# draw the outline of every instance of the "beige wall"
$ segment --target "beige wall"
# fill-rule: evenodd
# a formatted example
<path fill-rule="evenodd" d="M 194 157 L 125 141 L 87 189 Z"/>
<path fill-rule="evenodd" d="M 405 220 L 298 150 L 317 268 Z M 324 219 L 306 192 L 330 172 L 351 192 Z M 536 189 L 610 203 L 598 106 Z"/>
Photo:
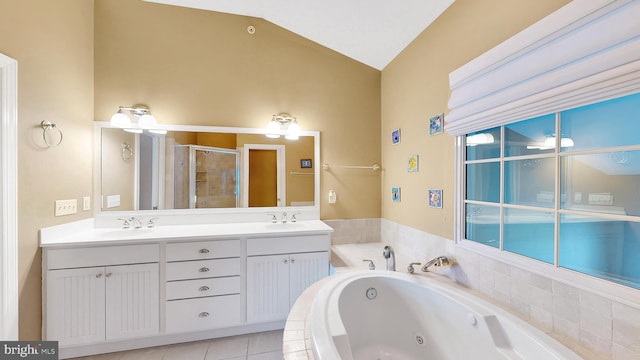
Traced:
<path fill-rule="evenodd" d="M 18 61 L 18 179 L 19 293 L 20 340 L 40 339 L 41 328 L 41 258 L 38 244 L 38 229 L 49 226 L 90 217 L 91 213 L 80 210 L 77 215 L 54 218 L 53 213 L 55 199 L 80 199 L 84 196 L 91 196 L 92 183 L 93 97 L 93 1 L 79 0 L 0 0 L 0 52 Z M 45 149 L 42 139 L 42 129 L 38 126 L 43 119 L 53 122 L 64 132 L 64 140 L 59 147 Z"/>
<path fill-rule="evenodd" d="M 321 161 L 335 164 L 366 165 L 380 161 L 380 72 L 336 53 L 260 19 L 182 8 L 130 0 L 95 0 L 95 120 L 108 120 L 118 107 L 142 103 L 148 105 L 160 123 L 253 127 L 265 127 L 272 114 L 285 112 L 295 116 L 303 129 L 321 131 Z M 380 217 L 380 175 L 362 177 L 362 173 L 336 173 L 324 173 L 321 182 L 321 215 L 322 219 Z M 341 201 L 329 207 L 326 195 L 330 189 L 335 189 Z M 256 33 L 250 36 L 245 29 L 250 25 L 256 26 Z"/>
<path fill-rule="evenodd" d="M 453 217 L 454 199 L 454 139 L 446 134 L 430 136 L 428 130 L 428 118 L 445 112 L 445 123 L 449 93 L 449 73 L 569 2 L 565 0 L 531 1 L 525 0 L 457 0 L 392 62 L 382 71 L 382 125 L 381 130 L 382 164 L 385 169 L 382 188 L 382 217 L 389 220 L 449 239 L 453 239 L 454 221 Z M 443 189 L 443 209 L 427 207 L 427 192 L 429 188 Z M 420 161 L 418 173 L 407 173 L 407 157 L 418 153 Z M 401 203 L 391 202 L 391 187 L 401 187 Z M 396 145 L 391 144 L 391 130 L 401 128 L 401 143 Z"/>

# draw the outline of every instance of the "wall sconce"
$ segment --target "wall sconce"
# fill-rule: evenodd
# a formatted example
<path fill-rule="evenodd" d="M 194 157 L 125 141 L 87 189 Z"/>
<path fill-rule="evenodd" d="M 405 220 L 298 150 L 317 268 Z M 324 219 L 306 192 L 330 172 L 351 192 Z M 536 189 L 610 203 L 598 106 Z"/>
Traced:
<path fill-rule="evenodd" d="M 135 105 L 132 107 L 126 107 L 120 106 L 117 112 L 111 117 L 110 124 L 115 127 L 121 128 L 125 131 L 135 133 L 141 133 L 145 130 L 157 134 L 167 134 L 166 130 L 159 128 L 157 121 L 150 113 L 150 111 L 148 107 L 144 105 Z M 138 118 L 137 124 L 131 122 L 131 118 L 124 112 L 129 111 L 134 117 Z"/>
<path fill-rule="evenodd" d="M 277 115 L 273 115 L 272 120 L 268 123 L 266 136 L 270 138 L 278 138 L 282 135 L 285 135 L 285 138 L 291 140 L 298 140 L 301 133 L 301 129 L 297 122 L 295 117 L 290 116 L 289 114 L 282 113 Z"/>

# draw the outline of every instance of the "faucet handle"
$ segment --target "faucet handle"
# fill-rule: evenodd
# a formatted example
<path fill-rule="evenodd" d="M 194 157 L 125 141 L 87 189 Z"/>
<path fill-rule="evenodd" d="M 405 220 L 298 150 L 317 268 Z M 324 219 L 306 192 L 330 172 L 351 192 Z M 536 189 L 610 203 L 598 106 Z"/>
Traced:
<path fill-rule="evenodd" d="M 415 270 L 413 266 L 416 265 L 418 266 L 422 264 L 419 262 L 413 262 L 408 265 L 407 270 L 408 273 L 413 274 Z"/>
<path fill-rule="evenodd" d="M 158 220 L 160 218 L 156 217 L 155 218 L 151 218 L 149 219 L 146 227 L 149 228 L 154 228 L 155 225 L 154 220 Z"/>
<path fill-rule="evenodd" d="M 123 222 L 123 229 L 129 229 L 130 227 L 130 223 L 131 219 L 118 218 L 118 220 L 124 221 Z"/>
<path fill-rule="evenodd" d="M 297 221 L 296 215 L 300 215 L 302 213 L 300 212 L 296 212 L 292 214 L 290 220 L 293 224 L 294 223 Z"/>
<path fill-rule="evenodd" d="M 369 261 L 368 267 L 369 265 L 369 270 L 375 270 L 375 266 L 374 262 L 370 259 L 364 259 L 361 261 L 365 262 Z"/>
<path fill-rule="evenodd" d="M 273 223 L 277 223 L 278 221 L 276 214 L 273 214 L 271 213 L 266 215 L 272 216 L 271 222 Z"/>

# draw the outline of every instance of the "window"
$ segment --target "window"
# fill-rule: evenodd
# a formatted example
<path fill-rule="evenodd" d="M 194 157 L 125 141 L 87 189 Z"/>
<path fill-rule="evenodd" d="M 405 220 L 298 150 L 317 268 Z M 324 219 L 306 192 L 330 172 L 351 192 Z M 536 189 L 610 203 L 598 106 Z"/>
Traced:
<path fill-rule="evenodd" d="M 461 229 L 462 242 L 472 242 L 503 252 L 526 258 L 545 266 L 566 269 L 634 288 L 640 289 L 640 223 L 640 93 L 467 134 L 462 137 L 464 146 L 461 184 L 463 199 Z"/>

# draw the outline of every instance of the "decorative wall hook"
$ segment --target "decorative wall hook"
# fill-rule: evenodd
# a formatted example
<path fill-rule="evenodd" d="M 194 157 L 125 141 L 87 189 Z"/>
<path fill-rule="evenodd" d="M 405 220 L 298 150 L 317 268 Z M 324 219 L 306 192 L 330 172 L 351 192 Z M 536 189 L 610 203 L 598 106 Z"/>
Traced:
<path fill-rule="evenodd" d="M 43 130 L 43 139 L 48 148 L 59 146 L 63 140 L 63 134 L 62 130 L 54 123 L 44 120 L 40 124 Z M 55 134 L 54 129 L 56 130 L 59 135 L 59 140 L 56 142 L 49 142 L 47 134 L 52 137 L 51 133 Z"/>

